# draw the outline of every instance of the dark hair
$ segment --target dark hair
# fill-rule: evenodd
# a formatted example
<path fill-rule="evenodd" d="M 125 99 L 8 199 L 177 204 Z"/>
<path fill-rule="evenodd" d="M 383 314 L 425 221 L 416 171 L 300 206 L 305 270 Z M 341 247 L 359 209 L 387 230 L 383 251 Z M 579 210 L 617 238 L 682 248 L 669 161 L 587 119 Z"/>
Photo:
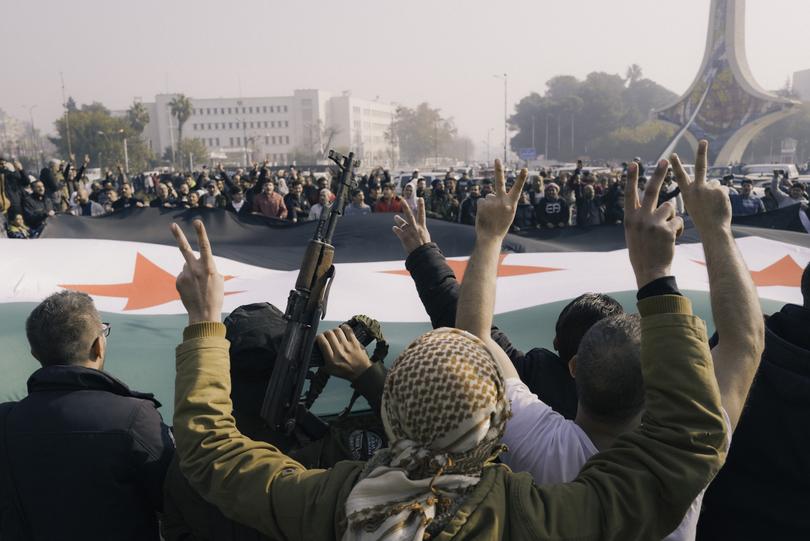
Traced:
<path fill-rule="evenodd" d="M 805 308 L 810 308 L 810 263 L 808 263 L 803 272 L 801 278 L 801 292 L 803 299 L 803 304 Z"/>
<path fill-rule="evenodd" d="M 615 421 L 624 421 L 638 414 L 644 408 L 644 385 L 641 367 L 641 333 L 640 318 L 636 315 L 620 314 L 603 319 L 592 326 L 584 336 L 580 344 L 576 359 L 576 374 L 575 381 L 579 403 L 591 415 L 600 419 Z"/>
<path fill-rule="evenodd" d="M 583 336 L 597 322 L 607 317 L 625 313 L 620 303 L 608 295 L 593 293 L 586 293 L 573 300 L 563 308 L 558 318 L 555 329 L 556 333 L 555 344 L 561 359 L 567 363 L 576 354 Z"/>
<path fill-rule="evenodd" d="M 88 360 L 91 347 L 101 333 L 102 322 L 90 296 L 84 293 L 66 290 L 51 295 L 41 302 L 31 313 L 26 321 L 26 332 L 33 356 L 44 366 L 77 364 Z"/>
<path fill-rule="evenodd" d="M 295 188 L 293 187 L 303 186 L 303 184 L 301 181 L 297 180 L 292 183 L 292 187 Z"/>
<path fill-rule="evenodd" d="M 357 195 L 363 193 L 362 190 L 358 189 L 354 189 L 353 191 L 352 189 L 351 196 L 353 198 L 357 196 Z"/>

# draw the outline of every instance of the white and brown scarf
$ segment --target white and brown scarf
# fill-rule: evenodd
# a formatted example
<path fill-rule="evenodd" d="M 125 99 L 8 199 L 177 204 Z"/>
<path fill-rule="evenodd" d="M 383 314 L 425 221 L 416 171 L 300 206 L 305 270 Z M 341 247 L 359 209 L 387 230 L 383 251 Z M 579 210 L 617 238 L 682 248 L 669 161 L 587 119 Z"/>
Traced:
<path fill-rule="evenodd" d="M 391 447 L 378 451 L 369 463 L 346 501 L 345 508 L 348 523 L 343 541 L 424 540 L 428 531 L 438 531 L 452 515 L 466 495 L 479 481 L 484 464 L 500 452 L 499 443 L 510 411 L 502 376 L 493 357 L 481 340 L 465 331 L 444 328 L 428 332 L 417 339 L 398 357 L 387 377 L 383 393 L 382 417 Z"/>

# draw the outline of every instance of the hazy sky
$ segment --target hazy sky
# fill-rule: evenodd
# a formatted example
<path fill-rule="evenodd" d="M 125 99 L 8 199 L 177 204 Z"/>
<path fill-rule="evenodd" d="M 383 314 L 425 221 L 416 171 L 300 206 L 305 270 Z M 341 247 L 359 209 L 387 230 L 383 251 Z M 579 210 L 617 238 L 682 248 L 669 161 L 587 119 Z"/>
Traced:
<path fill-rule="evenodd" d="M 62 103 L 59 72 L 63 72 L 67 91 L 79 104 L 97 100 L 114 109 L 125 109 L 136 96 L 150 102 L 160 91 L 182 92 L 192 97 L 240 96 L 262 96 L 290 95 L 295 87 L 353 91 L 355 96 L 413 105 L 425 100 L 455 119 L 461 133 L 471 136 L 481 152 L 490 127 L 494 149 L 503 143 L 503 83 L 492 75 L 508 72 L 510 106 L 531 91 L 543 92 L 546 79 L 559 74 L 583 75 L 596 70 L 623 74 L 630 63 L 640 64 L 646 76 L 679 93 L 686 90 L 701 62 L 705 41 L 710 0 L 411 0 L 395 2 L 390 0 L 193 0 L 3 0 L 4 23 L 0 61 L 4 75 L 0 90 L 0 108 L 15 117 L 26 118 L 32 104 L 36 126 L 52 131 Z M 746 33 L 747 51 L 752 72 L 764 88 L 779 88 L 795 70 L 810 68 L 810 0 L 747 0 Z"/>

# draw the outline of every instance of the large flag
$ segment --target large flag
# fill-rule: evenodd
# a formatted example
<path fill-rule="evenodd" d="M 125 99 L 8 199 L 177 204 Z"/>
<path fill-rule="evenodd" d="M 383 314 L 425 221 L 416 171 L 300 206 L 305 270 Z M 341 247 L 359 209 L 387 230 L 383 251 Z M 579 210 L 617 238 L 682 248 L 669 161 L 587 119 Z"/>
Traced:
<path fill-rule="evenodd" d="M 226 276 L 225 313 L 243 304 L 268 301 L 283 310 L 307 242 L 314 232 L 314 223 L 282 226 L 254 216 L 242 221 L 222 210 L 176 211 L 153 209 L 136 209 L 99 218 L 57 216 L 49 220 L 42 239 L 28 241 L 0 239 L 0 342 L 3 376 L 0 380 L 0 402 L 24 397 L 27 377 L 39 366 L 29 353 L 24 328 L 26 316 L 43 297 L 65 288 L 91 294 L 104 320 L 112 324 L 106 368 L 133 388 L 154 393 L 163 403 L 164 416 L 171 418 L 173 408 L 174 350 L 187 319 L 173 282 L 184 262 L 169 231 L 170 222 L 179 222 L 194 243 L 191 221 L 199 216 L 207 225 L 219 271 Z M 634 310 L 636 285 L 625 247 L 622 226 L 535 232 L 530 236 L 507 236 L 498 276 L 496 321 L 518 347 L 525 350 L 535 346 L 551 348 L 556 318 L 564 304 L 581 293 L 592 291 L 612 294 L 630 310 Z M 405 267 L 401 245 L 391 231 L 393 214 L 341 219 L 335 236 L 336 274 L 322 331 L 359 313 L 379 320 L 392 347 L 388 361 L 430 324 Z M 803 267 L 810 262 L 810 237 L 806 234 L 735 226 L 735 236 L 758 288 L 765 313 L 772 313 L 788 302 L 801 303 L 799 283 Z M 710 322 L 707 275 L 701 246 L 695 230 L 689 227 L 677 247 L 673 270 L 683 291 L 694 301 L 697 313 Z M 431 220 L 428 225 L 433 239 L 440 246 L 461 278 L 474 242 L 473 227 Z M 333 379 L 316 405 L 316 413 L 336 413 L 345 406 L 351 393 L 347 384 Z"/>

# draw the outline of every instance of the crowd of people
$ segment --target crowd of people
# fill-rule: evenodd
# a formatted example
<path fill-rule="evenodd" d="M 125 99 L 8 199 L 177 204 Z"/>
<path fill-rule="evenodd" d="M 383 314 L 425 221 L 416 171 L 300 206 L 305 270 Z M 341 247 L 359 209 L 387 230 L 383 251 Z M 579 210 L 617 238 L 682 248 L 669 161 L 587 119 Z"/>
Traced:
<path fill-rule="evenodd" d="M 219 163 L 212 171 L 205 167 L 196 173 L 139 174 L 130 178 L 120 165 L 116 171 L 107 171 L 102 180 L 90 182 L 84 174 L 89 161 L 87 156 L 77 168 L 72 157 L 66 162 L 54 160 L 35 178 L 23 169 L 19 161 L 0 160 L 0 195 L 3 199 L 0 233 L 13 238 L 36 238 L 41 232 L 46 219 L 56 213 L 68 213 L 79 216 L 97 216 L 134 207 L 223 209 L 240 215 L 259 214 L 272 219 L 293 222 L 316 220 L 335 198 L 334 181 L 328 171 L 318 174 L 254 163 L 249 169 L 238 168 L 229 172 Z M 531 177 L 522 190 L 512 230 L 521 231 L 622 223 L 624 219 L 624 192 L 627 180 L 627 163 L 615 170 L 589 171 L 580 160 L 572 172 L 541 170 Z M 492 178 L 471 178 L 467 171 L 450 171 L 430 183 L 416 170 L 403 183 L 395 180 L 387 169 L 377 168 L 358 178 L 345 211 L 347 216 L 389 212 L 400 213 L 406 204 L 414 212 L 417 199 L 425 200 L 427 217 L 471 225 L 475 223 L 478 201 L 494 191 Z M 732 174 L 720 182 L 727 186 L 734 216 L 745 216 L 798 204 L 806 209 L 808 199 L 804 185 L 775 175 L 762 197 L 755 195 L 751 179 L 736 181 Z M 669 169 L 659 195 L 659 205 L 673 199 L 677 213 L 684 214 L 685 208 L 673 172 Z M 643 194 L 648 179 L 639 158 L 633 161 L 641 170 L 639 189 Z M 515 179 L 508 175 L 506 184 L 511 185 Z"/>
<path fill-rule="evenodd" d="M 522 353 L 508 339 L 509 328 L 493 327 L 498 263 L 503 241 L 526 197 L 527 173 L 523 171 L 509 184 L 498 162 L 487 197 L 474 200 L 475 246 L 461 285 L 429 233 L 426 217 L 436 211 L 416 177 L 413 206 L 407 193 L 398 204 L 389 184 L 373 206 L 384 205 L 393 213 L 394 231 L 407 255 L 406 265 L 435 330 L 416 337 L 387 370 L 374 363 L 348 327 L 327 331 L 316 340 L 330 372 L 349 381 L 367 399 L 388 443 L 361 461 L 282 451 L 267 426 L 257 424 L 268 368 L 251 362 L 274 351 L 266 327 L 244 319 L 269 309 L 269 305 L 241 307 L 222 322 L 224 288 L 203 223 L 194 222 L 199 255 L 195 254 L 178 224 L 171 227 L 186 264 L 175 284 L 189 319 L 176 353 L 175 408 L 172 428 L 162 422 L 153 396 L 132 391 L 104 371 L 109 324 L 102 322 L 89 295 L 68 291 L 53 294 L 35 308 L 25 323 L 32 354 L 42 366 L 30 377 L 27 398 L 0 406 L 0 537 L 4 539 L 300 539 L 389 540 L 455 539 L 617 539 L 807 539 L 810 535 L 809 423 L 810 401 L 810 265 L 801 278 L 802 306 L 789 304 L 764 321 L 755 285 L 731 234 L 732 205 L 726 190 L 706 180 L 707 142 L 700 143 L 693 179 L 673 154 L 671 168 L 679 194 L 666 201 L 670 162 L 662 159 L 644 186 L 639 163 L 629 163 L 620 206 L 631 266 L 638 286 L 638 315 L 627 313 L 615 299 L 599 291 L 575 298 L 559 314 L 554 342 Z M 679 197 L 703 240 L 716 335 L 711 338 L 671 273 L 676 241 L 684 226 L 674 198 Z M 280 218 L 323 212 L 331 202 L 328 187 L 317 185 L 318 201 L 305 210 L 306 184 L 293 180 L 284 196 L 278 190 L 284 175 L 253 184 L 240 172 L 220 179 L 233 195 L 253 190 L 251 207 Z M 223 190 L 203 173 L 202 186 L 214 183 L 208 201 L 215 203 Z M 587 202 L 597 196 L 593 184 L 575 186 Z M 551 208 L 546 223 L 559 228 L 564 216 Z M 356 208 L 370 206 L 361 187 L 353 196 Z M 157 205 L 173 204 L 168 185 L 163 187 Z M 542 200 L 560 196 L 554 186 L 544 185 Z M 579 203 L 578 210 L 593 218 L 598 209 Z M 453 179 L 432 191 L 454 192 Z"/>

